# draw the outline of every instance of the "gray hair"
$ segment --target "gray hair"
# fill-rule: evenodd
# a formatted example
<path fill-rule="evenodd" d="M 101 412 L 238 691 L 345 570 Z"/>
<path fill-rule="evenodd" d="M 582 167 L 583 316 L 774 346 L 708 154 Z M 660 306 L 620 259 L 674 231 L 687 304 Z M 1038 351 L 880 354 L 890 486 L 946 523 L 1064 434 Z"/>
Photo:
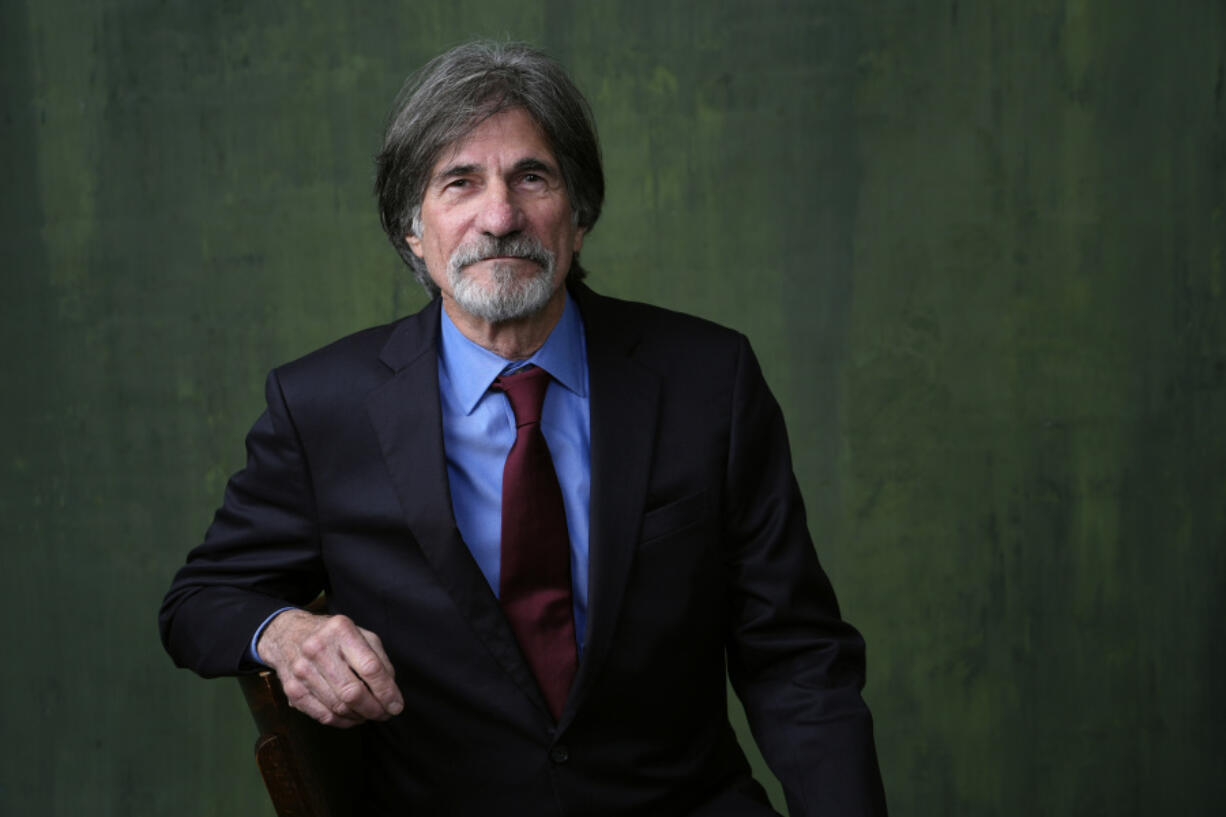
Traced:
<path fill-rule="evenodd" d="M 457 46 L 430 61 L 407 80 L 394 102 L 377 162 L 376 192 L 382 225 L 394 247 L 432 297 L 438 294 L 422 260 L 411 251 L 404 237 L 409 234 L 420 236 L 420 207 L 430 172 L 441 153 L 490 116 L 511 109 L 524 109 L 537 123 L 558 160 L 577 226 L 590 231 L 600 215 L 604 192 L 604 179 L 595 127 L 589 105 L 558 63 L 539 51 L 523 44 L 476 41 Z M 568 276 L 577 280 L 585 275 L 575 254 Z"/>

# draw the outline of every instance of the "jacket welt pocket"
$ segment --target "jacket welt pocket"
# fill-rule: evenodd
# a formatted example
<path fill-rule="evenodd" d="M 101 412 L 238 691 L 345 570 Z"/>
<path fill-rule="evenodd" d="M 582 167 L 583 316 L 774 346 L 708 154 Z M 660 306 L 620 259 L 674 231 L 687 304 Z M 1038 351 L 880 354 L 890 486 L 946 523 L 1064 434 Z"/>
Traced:
<path fill-rule="evenodd" d="M 709 492 L 705 490 L 670 502 L 645 513 L 641 524 L 639 542 L 645 543 L 671 535 L 698 524 L 708 515 Z"/>

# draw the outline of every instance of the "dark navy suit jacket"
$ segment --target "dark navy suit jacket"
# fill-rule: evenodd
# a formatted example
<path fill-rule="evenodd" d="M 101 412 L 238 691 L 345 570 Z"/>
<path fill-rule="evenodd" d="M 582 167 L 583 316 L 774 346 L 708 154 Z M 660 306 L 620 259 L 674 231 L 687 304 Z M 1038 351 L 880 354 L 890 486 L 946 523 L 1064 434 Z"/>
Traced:
<path fill-rule="evenodd" d="M 772 815 L 727 721 L 725 667 L 744 704 L 760 749 L 785 787 L 791 814 L 837 817 L 886 813 L 868 711 L 861 698 L 865 655 L 859 633 L 841 620 L 832 589 L 816 558 L 793 473 L 782 417 L 744 336 L 708 322 L 649 306 L 605 298 L 578 284 L 573 289 L 587 332 L 591 397 L 590 600 L 584 659 L 560 721 L 554 723 L 497 602 L 457 531 L 447 486 L 437 379 L 438 300 L 404 320 L 352 335 L 269 374 L 266 410 L 248 435 L 248 465 L 233 477 L 204 543 L 193 550 L 166 597 L 160 618 L 164 643 L 176 662 L 209 677 L 242 672 L 250 634 L 279 606 L 306 603 L 325 590 L 332 610 L 379 634 L 395 667 L 406 711 L 388 722 L 363 725 L 370 812 L 446 815 Z"/>

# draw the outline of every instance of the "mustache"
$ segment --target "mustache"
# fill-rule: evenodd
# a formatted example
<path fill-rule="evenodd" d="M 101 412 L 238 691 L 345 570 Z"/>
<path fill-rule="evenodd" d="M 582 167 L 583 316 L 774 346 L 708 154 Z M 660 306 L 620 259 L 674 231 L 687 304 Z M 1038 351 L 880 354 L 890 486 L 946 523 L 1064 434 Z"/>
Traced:
<path fill-rule="evenodd" d="M 460 246 L 453 252 L 450 262 L 452 268 L 458 270 L 475 263 L 495 257 L 510 257 L 526 259 L 544 267 L 553 261 L 553 254 L 537 238 L 524 234 L 497 237 L 483 236 Z"/>

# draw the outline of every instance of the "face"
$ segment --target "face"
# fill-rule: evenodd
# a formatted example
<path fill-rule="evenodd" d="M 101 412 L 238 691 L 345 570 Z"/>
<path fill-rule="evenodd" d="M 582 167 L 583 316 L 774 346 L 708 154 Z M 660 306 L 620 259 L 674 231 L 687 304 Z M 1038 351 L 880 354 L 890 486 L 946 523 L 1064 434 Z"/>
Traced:
<path fill-rule="evenodd" d="M 557 161 L 538 125 L 524 109 L 513 109 L 488 117 L 438 159 L 428 179 L 415 235 L 405 236 L 410 248 L 426 265 L 431 278 L 448 300 L 473 317 L 493 323 L 530 317 L 543 309 L 554 298 L 559 296 L 574 253 L 580 250 L 584 231 L 575 225 L 568 196 Z"/>

